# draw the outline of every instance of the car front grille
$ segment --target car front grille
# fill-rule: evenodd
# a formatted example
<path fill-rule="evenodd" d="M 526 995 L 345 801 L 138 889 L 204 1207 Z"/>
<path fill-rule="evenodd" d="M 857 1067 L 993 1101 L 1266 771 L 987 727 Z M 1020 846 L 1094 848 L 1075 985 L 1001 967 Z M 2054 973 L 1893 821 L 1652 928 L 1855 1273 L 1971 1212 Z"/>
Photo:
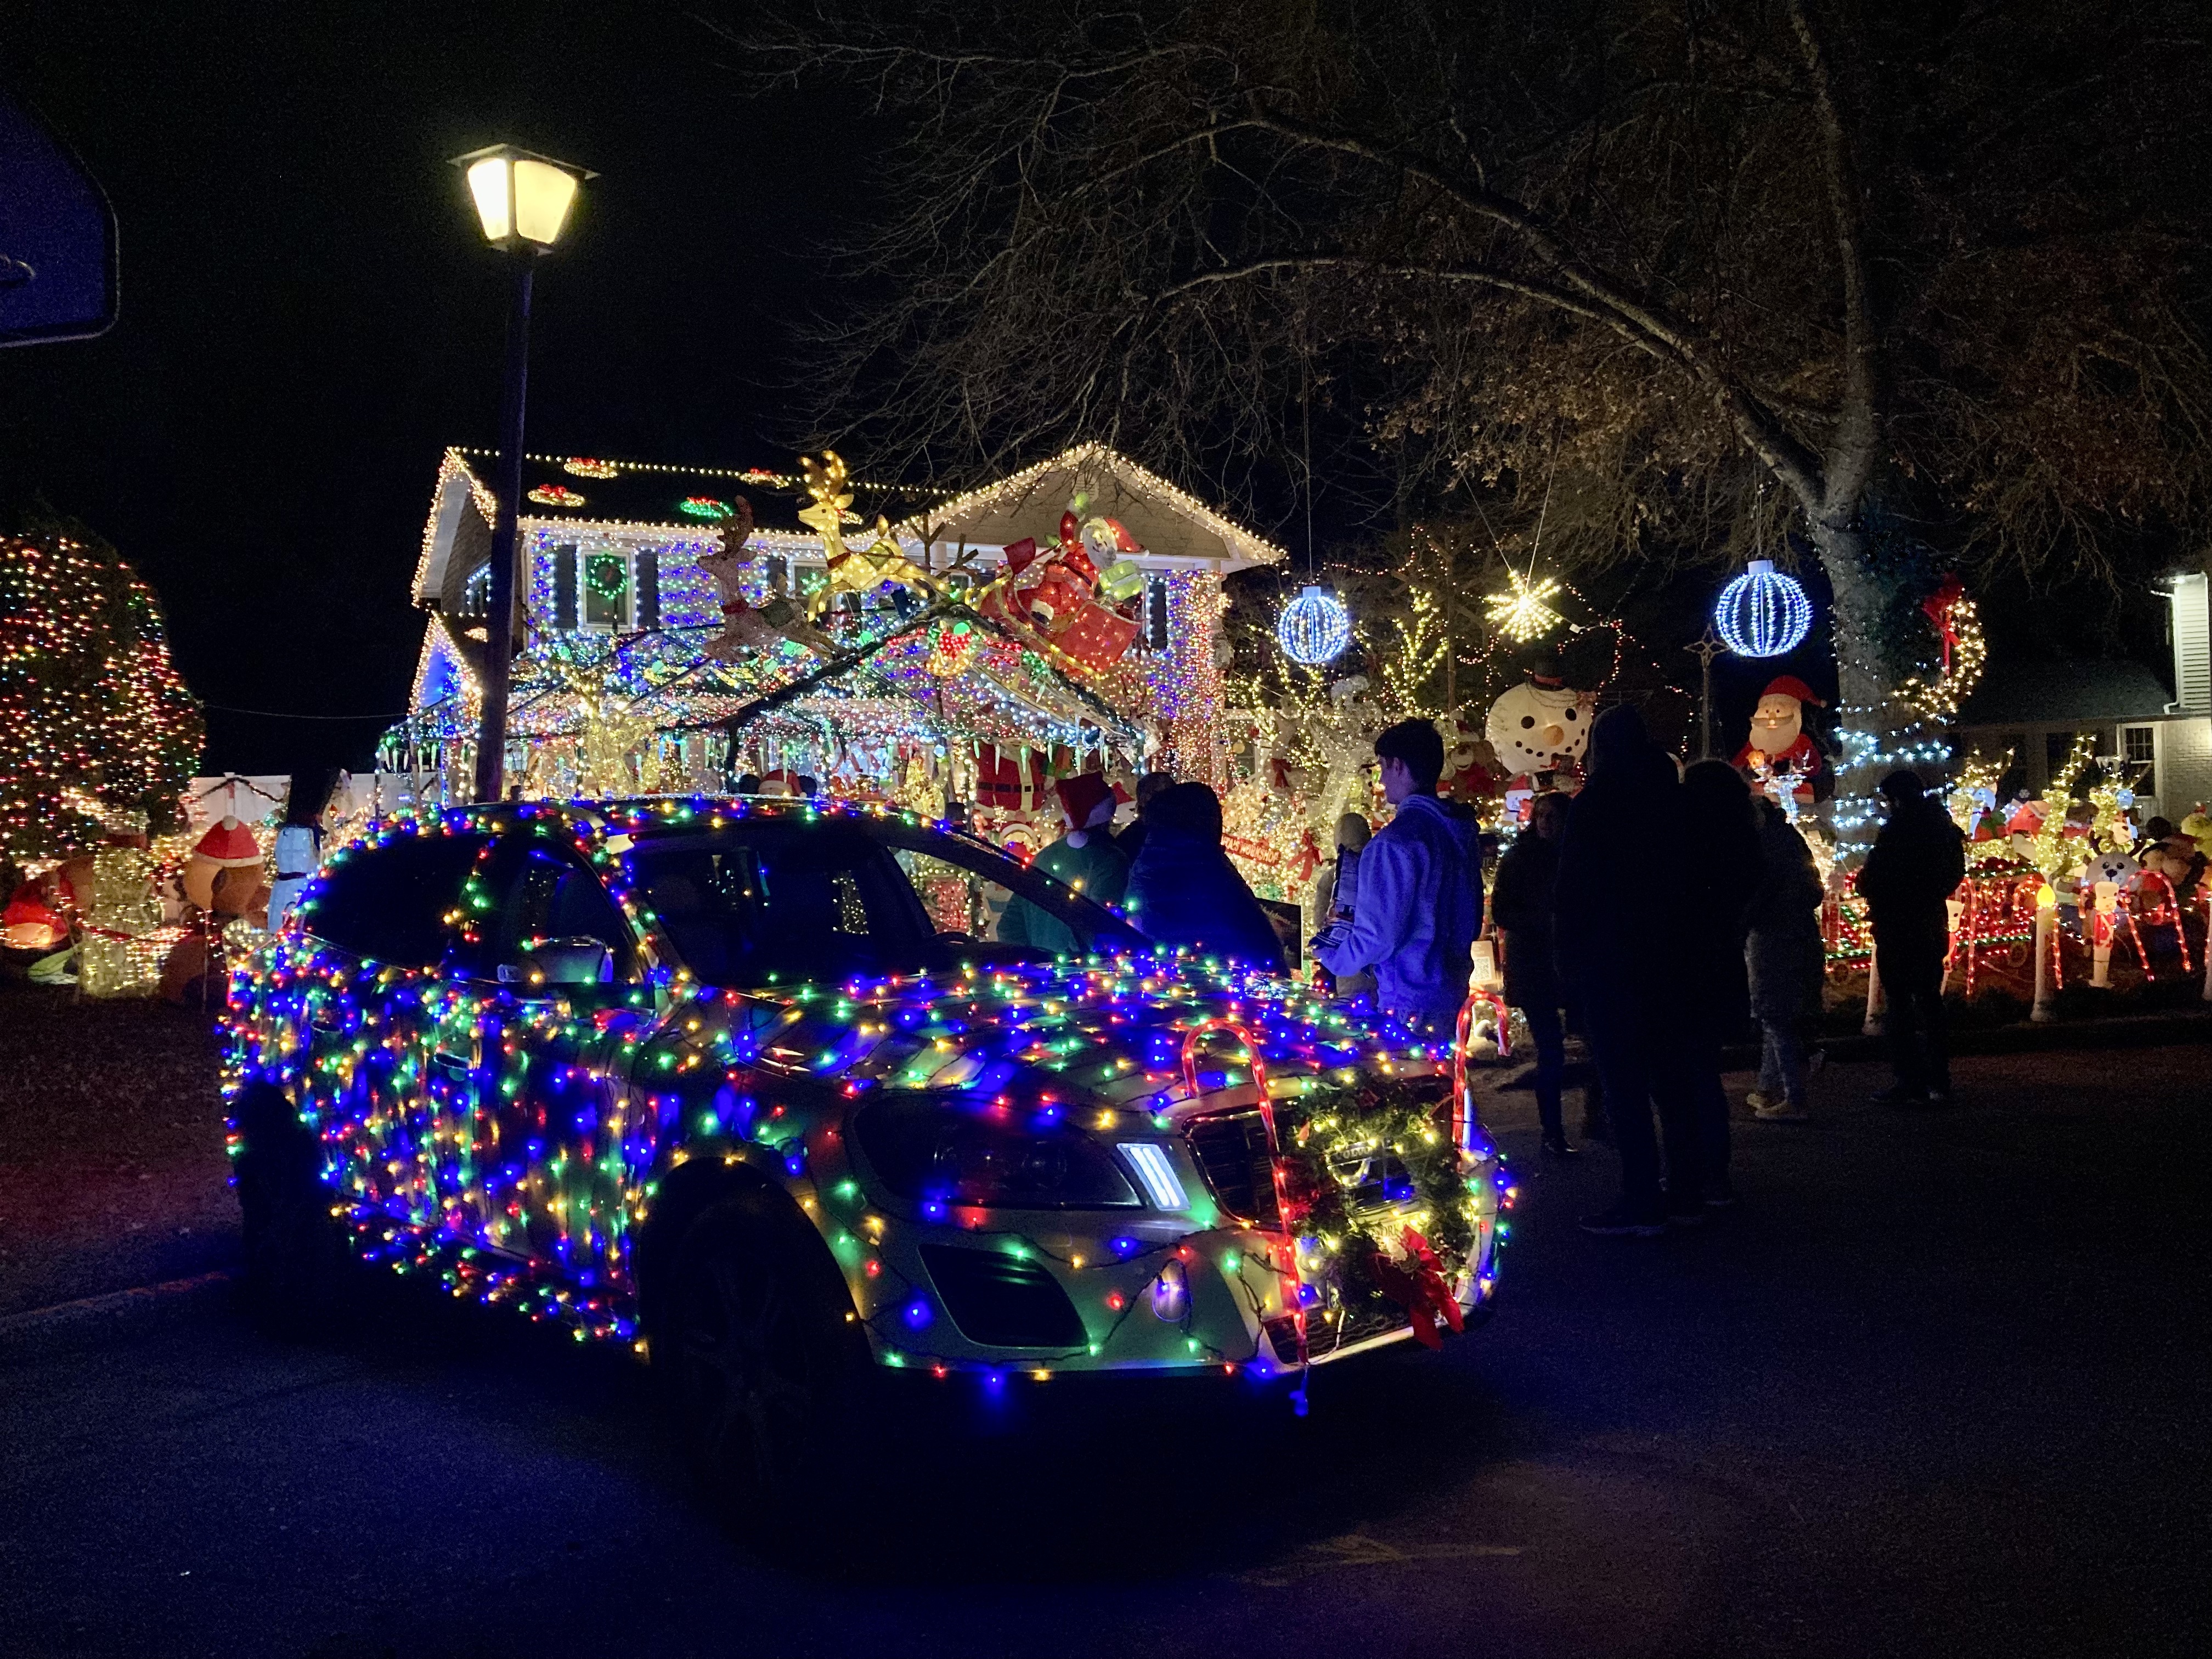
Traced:
<path fill-rule="evenodd" d="M 1395 1303 L 1373 1299 L 1352 1308 L 1332 1309 L 1328 1315 L 1308 1315 L 1308 1341 L 1317 1356 L 1377 1336 L 1407 1328 L 1412 1321 L 1407 1310 Z"/>
<path fill-rule="evenodd" d="M 1266 1121 L 1257 1109 L 1212 1113 L 1188 1121 L 1184 1132 L 1194 1155 L 1222 1208 L 1236 1218 L 1263 1225 L 1279 1226 L 1280 1217 Z"/>

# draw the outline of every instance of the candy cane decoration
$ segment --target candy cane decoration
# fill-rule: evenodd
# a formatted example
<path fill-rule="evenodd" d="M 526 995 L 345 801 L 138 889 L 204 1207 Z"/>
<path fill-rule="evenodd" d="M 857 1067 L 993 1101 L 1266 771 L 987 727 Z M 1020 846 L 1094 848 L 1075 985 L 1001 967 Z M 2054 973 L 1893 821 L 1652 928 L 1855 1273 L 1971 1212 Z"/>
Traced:
<path fill-rule="evenodd" d="M 2204 951 L 2205 968 L 2205 979 L 2202 994 L 2203 1000 L 2212 1003 L 2212 882 L 2203 883 L 2206 915 L 2205 945 Z"/>
<path fill-rule="evenodd" d="M 1453 1048 L 1453 1098 L 1451 1133 L 1455 1144 L 1467 1148 L 1468 1133 L 1476 1118 L 1471 1109 L 1466 1061 L 1473 1037 L 1473 1020 L 1477 1004 L 1487 1004 L 1495 1012 L 1498 1055 L 1501 1060 L 1510 1059 L 1509 1012 L 1500 995 L 1479 989 L 1471 993 L 1457 1016 Z"/>
<path fill-rule="evenodd" d="M 2166 898 L 2155 908 L 2142 911 L 2140 920 L 2152 924 L 2170 923 L 2173 931 L 2184 974 L 2192 970 L 2179 901 L 2170 881 L 2161 872 L 2145 870 L 2138 872 L 2130 891 L 2122 893 L 2121 901 L 2130 912 L 2131 927 L 2134 924 L 2136 904 L 2148 882 L 2155 880 L 2165 890 Z M 2147 977 L 2152 974 L 2147 956 L 2142 959 Z M 2136 941 L 2139 956 L 2143 951 L 2139 933 Z"/>
<path fill-rule="evenodd" d="M 1283 1181 L 1279 1143 L 1263 1058 L 1257 1040 L 1242 1023 L 1222 1016 L 1201 1021 L 1188 1032 L 1182 1050 L 1182 1066 L 1187 1097 L 1195 1103 L 1200 1093 L 1197 1067 L 1198 1053 L 1206 1036 L 1218 1030 L 1232 1033 L 1243 1042 L 1267 1140 L 1271 1176 L 1281 1222 L 1288 1234 L 1291 1225 L 1291 1208 Z M 1284 1241 L 1288 1267 L 1283 1276 L 1288 1285 L 1288 1308 L 1295 1315 L 1300 1364 L 1305 1363 L 1306 1322 L 1298 1271 L 1296 1239 L 1293 1235 Z"/>

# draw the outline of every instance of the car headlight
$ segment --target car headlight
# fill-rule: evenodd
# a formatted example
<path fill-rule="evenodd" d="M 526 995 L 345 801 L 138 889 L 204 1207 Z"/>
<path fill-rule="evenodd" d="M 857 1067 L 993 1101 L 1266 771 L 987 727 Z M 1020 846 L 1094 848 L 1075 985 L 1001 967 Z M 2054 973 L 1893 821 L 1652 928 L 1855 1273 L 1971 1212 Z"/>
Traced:
<path fill-rule="evenodd" d="M 859 1112 L 854 1127 L 861 1149 L 879 1178 L 897 1195 L 921 1202 L 926 1214 L 938 1216 L 954 1205 L 1050 1209 L 1137 1207 L 1140 1201 L 1127 1174 L 1106 1146 L 1066 1122 L 1057 1109 L 1002 1105 L 988 1101 L 890 1096 L 880 1096 Z"/>

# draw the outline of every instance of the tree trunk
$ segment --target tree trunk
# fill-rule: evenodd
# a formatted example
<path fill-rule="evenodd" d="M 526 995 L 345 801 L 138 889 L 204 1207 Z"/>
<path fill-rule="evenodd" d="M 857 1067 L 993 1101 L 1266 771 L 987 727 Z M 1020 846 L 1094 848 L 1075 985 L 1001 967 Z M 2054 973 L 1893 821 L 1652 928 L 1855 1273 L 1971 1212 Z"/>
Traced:
<path fill-rule="evenodd" d="M 1905 744 L 1899 740 L 1917 721 L 1915 712 L 1898 702 L 1893 690 L 1910 672 L 1910 665 L 1893 662 L 1880 640 L 1879 623 L 1882 596 L 1867 570 L 1867 538 L 1854 513 L 1812 521 L 1811 536 L 1832 590 L 1832 635 L 1838 683 L 1842 750 L 1835 758 L 1836 791 L 1830 814 L 1840 860 L 1854 866 L 1872 844 L 1874 788 Z"/>

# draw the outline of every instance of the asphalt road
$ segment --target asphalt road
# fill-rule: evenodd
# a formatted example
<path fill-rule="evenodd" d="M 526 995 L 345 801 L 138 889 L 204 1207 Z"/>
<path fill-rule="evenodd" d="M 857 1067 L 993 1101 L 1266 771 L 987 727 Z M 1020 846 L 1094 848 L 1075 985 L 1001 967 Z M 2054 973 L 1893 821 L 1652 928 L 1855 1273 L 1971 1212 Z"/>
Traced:
<path fill-rule="evenodd" d="M 1604 1154 L 1559 1170 L 1537 1163 L 1527 1095 L 1504 1097 L 1495 1121 L 1527 1180 L 1498 1317 L 1437 1358 L 1410 1353 L 1317 1374 L 1309 1419 L 1170 1388 L 1095 1397 L 1030 1387 L 1004 1410 L 1029 1425 L 968 1443 L 887 1425 L 877 1480 L 849 1494 L 857 1557 L 802 1575 L 750 1558 L 707 1521 L 655 1432 L 635 1365 L 393 1285 L 340 1338 L 294 1346 L 257 1334 L 219 1283 L 0 1322 L 0 1654 L 276 1656 L 859 1655 L 1606 1655 L 2154 1654 L 2200 1651 L 2211 1591 L 2207 1160 L 2212 1048 L 1978 1058 L 1960 1065 L 1961 1106 L 1934 1118 L 1864 1104 L 1875 1068 L 1835 1066 L 1815 1083 L 1816 1122 L 1738 1127 L 1741 1213 L 1660 1241 L 1595 1241 L 1572 1223 L 1608 1194 Z M 117 1242 L 118 1285 L 157 1264 L 130 1235 Z M 211 1247 L 197 1209 L 182 1267 L 206 1272 Z"/>

